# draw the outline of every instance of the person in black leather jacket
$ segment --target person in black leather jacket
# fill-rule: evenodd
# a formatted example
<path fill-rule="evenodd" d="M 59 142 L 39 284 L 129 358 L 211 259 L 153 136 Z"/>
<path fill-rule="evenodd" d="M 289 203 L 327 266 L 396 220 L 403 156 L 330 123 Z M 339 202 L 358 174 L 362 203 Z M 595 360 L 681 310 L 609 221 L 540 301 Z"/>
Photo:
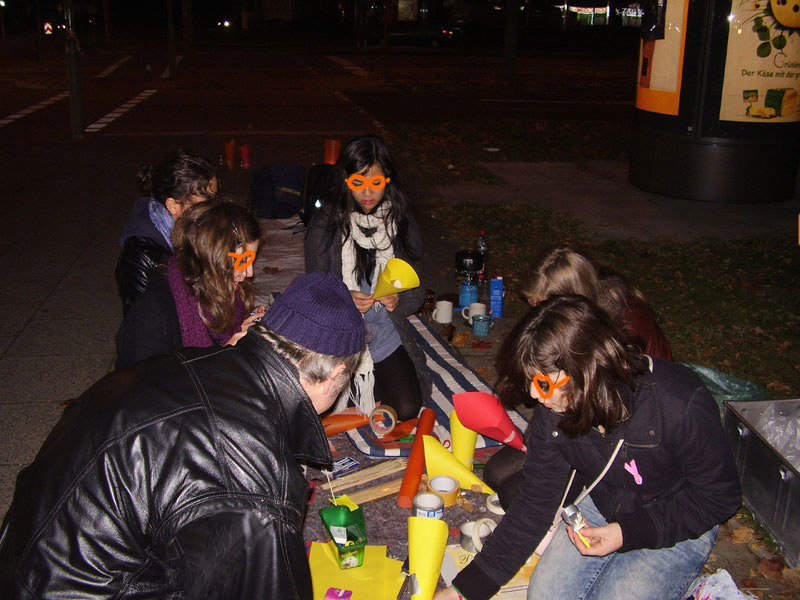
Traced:
<path fill-rule="evenodd" d="M 526 437 L 527 455 L 520 491 L 476 558 L 455 577 L 452 587 L 437 593 L 435 600 L 486 600 L 516 573 L 547 535 L 555 516 L 558 527 L 545 549 L 539 548 L 540 558 L 530 579 L 528 598 L 642 599 L 680 600 L 691 581 L 700 572 L 714 544 L 719 524 L 731 517 L 741 505 L 741 487 L 731 450 L 725 437 L 717 405 L 698 377 L 686 367 L 641 354 L 609 316 L 583 296 L 554 296 L 536 306 L 508 335 L 498 356 L 498 379 L 494 389 L 506 406 L 533 400 L 537 405 Z M 585 486 L 598 482 L 577 505 L 589 523 L 580 530 L 585 542 L 558 518 L 561 505 L 576 501 L 567 494 L 572 469 Z"/>
<path fill-rule="evenodd" d="M 118 292 L 123 304 L 123 316 L 137 297 L 146 289 L 150 274 L 158 265 L 163 264 L 173 251 L 170 236 L 174 222 L 186 208 L 198 202 L 213 198 L 217 193 L 218 181 L 213 168 L 209 162 L 188 150 L 179 149 L 172 152 L 156 166 L 146 165 L 141 168 L 137 177 L 140 189 L 146 195 L 135 201 L 133 209 L 126 222 L 120 240 L 121 250 L 115 271 Z"/>
<path fill-rule="evenodd" d="M 0 596 L 3 600 L 78 598 L 154 599 L 313 600 L 311 578 L 301 532 L 309 488 L 298 461 L 329 465 L 332 457 L 318 414 L 328 409 L 348 383 L 365 343 L 364 324 L 344 284 L 332 275 L 312 274 L 298 277 L 236 345 L 214 350 L 194 349 L 152 359 L 107 375 L 69 405 L 32 463 L 19 474 L 14 499 L 0 531 Z"/>

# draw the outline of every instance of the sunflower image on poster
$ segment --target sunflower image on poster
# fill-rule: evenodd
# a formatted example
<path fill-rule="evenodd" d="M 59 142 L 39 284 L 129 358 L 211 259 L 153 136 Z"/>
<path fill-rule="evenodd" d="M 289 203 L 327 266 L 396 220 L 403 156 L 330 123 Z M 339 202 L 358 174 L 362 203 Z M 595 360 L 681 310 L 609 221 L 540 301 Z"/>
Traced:
<path fill-rule="evenodd" d="M 800 93 L 800 0 L 733 0 L 731 13 L 728 19 L 730 24 L 723 89 L 720 111 L 720 120 L 774 123 L 800 121 L 799 103 Z"/>

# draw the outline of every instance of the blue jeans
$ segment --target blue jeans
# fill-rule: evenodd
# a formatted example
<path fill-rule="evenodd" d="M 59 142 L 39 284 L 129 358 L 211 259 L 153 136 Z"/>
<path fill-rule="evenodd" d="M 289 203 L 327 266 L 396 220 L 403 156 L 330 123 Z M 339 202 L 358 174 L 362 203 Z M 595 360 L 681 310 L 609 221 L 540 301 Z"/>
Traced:
<path fill-rule="evenodd" d="M 688 586 L 701 570 L 715 543 L 718 527 L 714 527 L 695 539 L 682 541 L 670 548 L 652 549 L 641 549 L 599 557 L 581 555 L 569 539 L 562 523 L 537 565 L 529 583 L 528 600 L 681 600 Z M 589 525 L 596 527 L 607 524 L 589 496 L 578 505 Z"/>

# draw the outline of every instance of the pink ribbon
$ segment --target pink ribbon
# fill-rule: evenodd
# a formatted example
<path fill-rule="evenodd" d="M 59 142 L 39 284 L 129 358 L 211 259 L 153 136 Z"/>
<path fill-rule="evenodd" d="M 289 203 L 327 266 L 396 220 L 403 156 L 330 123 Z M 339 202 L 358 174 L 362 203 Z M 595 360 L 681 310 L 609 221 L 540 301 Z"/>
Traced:
<path fill-rule="evenodd" d="M 624 469 L 628 472 L 633 476 L 634 480 L 637 485 L 643 485 L 643 479 L 639 473 L 636 464 L 635 459 L 633 459 L 629 462 L 624 464 Z"/>

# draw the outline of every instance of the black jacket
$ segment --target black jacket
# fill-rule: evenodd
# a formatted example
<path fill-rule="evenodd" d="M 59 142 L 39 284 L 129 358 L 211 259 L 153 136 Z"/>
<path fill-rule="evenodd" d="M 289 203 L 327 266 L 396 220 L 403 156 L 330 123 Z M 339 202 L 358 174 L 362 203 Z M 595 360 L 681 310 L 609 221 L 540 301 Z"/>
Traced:
<path fill-rule="evenodd" d="M 609 523 L 619 522 L 623 535 L 622 552 L 635 549 L 670 547 L 683 540 L 695 538 L 732 516 L 741 504 L 741 488 L 733 457 L 722 427 L 717 405 L 698 377 L 686 367 L 654 358 L 654 369 L 637 378 L 634 392 L 624 400 L 633 415 L 605 436 L 596 430 L 574 438 L 567 437 L 558 427 L 559 415 L 540 406 L 534 411 L 527 440 L 528 453 L 519 494 L 481 552 L 452 582 L 468 600 L 488 599 L 512 577 L 532 553 L 552 522 L 572 468 L 589 484 L 600 474 L 620 438 L 625 441 L 610 470 L 591 493 L 591 499 Z M 639 486 L 624 465 L 634 459 L 643 483 Z"/>
<path fill-rule="evenodd" d="M 400 337 L 402 345 L 412 360 L 420 386 L 423 402 L 431 397 L 432 383 L 426 364 L 426 358 L 424 352 L 415 341 L 412 327 L 406 318 L 420 309 L 424 301 L 425 295 L 424 284 L 400 293 L 398 304 L 394 311 L 387 313 Z M 332 273 L 342 280 L 342 233 L 337 234 L 328 247 L 326 231 L 332 207 L 327 205 L 315 215 L 308 229 L 304 243 L 306 272 Z M 409 215 L 409 223 L 408 227 L 409 245 L 418 258 L 413 259 L 401 251 L 395 243 L 394 256 L 410 263 L 422 281 L 422 240 L 416 220 Z"/>
<path fill-rule="evenodd" d="M 165 263 L 172 253 L 170 246 L 163 236 L 155 227 L 149 217 L 149 197 L 143 197 L 136 200 L 132 211 L 125 223 L 120 242 L 121 250 L 115 270 L 115 277 L 119 294 L 123 304 L 123 315 L 127 313 L 138 296 L 143 293 L 147 286 L 150 275 L 157 266 Z"/>
<path fill-rule="evenodd" d="M 174 298 L 164 268 L 157 268 L 150 274 L 148 286 L 144 293 L 139 296 L 131 308 L 125 315 L 116 336 L 116 349 L 117 353 L 116 368 L 122 368 L 144 359 L 160 354 L 175 352 L 183 347 L 181 329 Z"/>
<path fill-rule="evenodd" d="M 331 458 L 321 423 L 293 368 L 253 331 L 233 346 L 218 350 L 196 350 L 144 362 L 104 377 L 69 406 L 32 463 L 18 477 L 14 500 L 0 531 L 0 597 L 5 600 L 82 598 L 149 599 L 312 599 L 311 579 L 301 532 L 308 487 L 297 460 L 328 464 Z"/>

